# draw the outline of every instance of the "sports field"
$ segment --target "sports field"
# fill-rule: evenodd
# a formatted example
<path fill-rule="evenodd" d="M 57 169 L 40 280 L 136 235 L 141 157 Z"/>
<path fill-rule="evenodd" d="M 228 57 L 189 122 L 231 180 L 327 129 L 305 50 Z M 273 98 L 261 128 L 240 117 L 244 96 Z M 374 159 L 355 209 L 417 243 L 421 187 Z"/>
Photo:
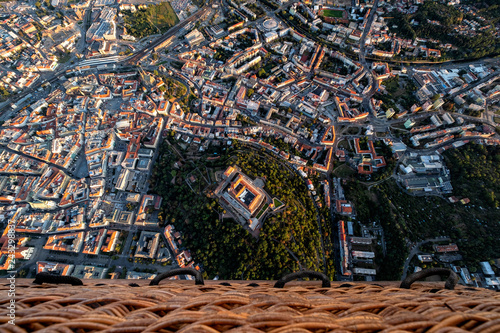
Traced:
<path fill-rule="evenodd" d="M 342 10 L 338 10 L 324 9 L 323 12 L 323 16 L 325 17 L 342 18 L 343 16 L 343 12 Z"/>

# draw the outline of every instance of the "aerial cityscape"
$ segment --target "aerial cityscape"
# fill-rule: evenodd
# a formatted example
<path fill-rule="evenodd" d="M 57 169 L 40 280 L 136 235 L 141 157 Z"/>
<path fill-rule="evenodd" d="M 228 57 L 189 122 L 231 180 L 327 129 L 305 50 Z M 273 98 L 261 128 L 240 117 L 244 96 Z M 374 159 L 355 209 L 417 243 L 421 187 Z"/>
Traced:
<path fill-rule="evenodd" d="M 500 6 L 496 0 L 400 0 L 306 0 L 30 0 L 0 1 L 0 278 L 15 270 L 18 277 L 31 278 L 42 272 L 85 279 L 150 279 L 176 268 L 194 268 L 211 280 L 274 280 L 288 273 L 306 269 L 321 272 L 336 281 L 396 281 L 427 268 L 448 268 L 456 272 L 462 285 L 500 290 L 500 17 Z M 189 274 L 176 279 L 193 279 Z"/>

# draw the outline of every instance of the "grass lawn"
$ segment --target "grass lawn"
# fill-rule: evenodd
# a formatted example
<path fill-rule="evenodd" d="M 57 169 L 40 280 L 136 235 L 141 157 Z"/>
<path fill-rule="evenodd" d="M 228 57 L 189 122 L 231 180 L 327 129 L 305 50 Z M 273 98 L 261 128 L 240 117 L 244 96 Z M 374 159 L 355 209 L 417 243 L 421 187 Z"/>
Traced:
<path fill-rule="evenodd" d="M 499 123 L 500 123 L 500 117 L 496 117 L 496 116 L 493 118 L 494 122 Z"/>
<path fill-rule="evenodd" d="M 269 206 L 269 204 L 266 204 L 261 210 L 256 217 L 258 219 L 262 216 Z"/>
<path fill-rule="evenodd" d="M 276 209 L 282 206 L 283 204 L 282 202 L 275 198 L 273 198 L 273 204 L 275 208 Z"/>
<path fill-rule="evenodd" d="M 343 178 L 348 178 L 356 173 L 356 172 L 347 165 L 346 164 L 342 164 L 344 165 L 341 165 L 335 169 L 334 174 L 336 177 Z"/>
<path fill-rule="evenodd" d="M 61 55 L 58 61 L 58 63 L 65 63 L 69 61 L 71 57 L 71 53 L 68 53 Z"/>
<path fill-rule="evenodd" d="M 323 11 L 323 16 L 326 17 L 342 18 L 343 16 L 343 11 L 339 10 L 334 10 L 326 9 L 324 10 Z"/>
<path fill-rule="evenodd" d="M 177 24 L 179 20 L 169 2 L 162 2 L 161 4 L 148 6 L 146 10 L 139 10 L 133 13 L 129 11 L 123 11 L 125 24 L 129 33 L 133 36 L 139 38 L 154 34 L 163 33 L 167 31 L 171 27 Z"/>
<path fill-rule="evenodd" d="M 178 18 L 169 2 L 163 2 L 155 6 L 149 6 L 147 11 L 152 22 L 155 25 L 160 29 L 166 26 L 171 27 L 179 22 Z"/>
<path fill-rule="evenodd" d="M 348 140 L 342 140 L 338 143 L 338 147 L 341 148 L 342 148 L 348 151 L 352 151 L 352 150 L 348 142 L 346 141 Z"/>

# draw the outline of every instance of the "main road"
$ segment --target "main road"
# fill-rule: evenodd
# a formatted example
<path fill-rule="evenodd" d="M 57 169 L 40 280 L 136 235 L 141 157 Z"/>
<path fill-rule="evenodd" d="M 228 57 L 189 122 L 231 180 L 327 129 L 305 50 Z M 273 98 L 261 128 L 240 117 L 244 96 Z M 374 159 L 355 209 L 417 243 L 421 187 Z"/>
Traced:
<path fill-rule="evenodd" d="M 366 49 L 365 43 L 367 35 L 370 33 L 371 28 L 378 5 L 379 0 L 375 0 L 375 1 L 365 24 L 364 30 L 362 35 L 360 39 L 360 45 L 359 60 L 363 67 L 366 74 L 365 75 L 369 76 L 369 82 L 371 82 L 371 87 L 369 91 L 363 94 L 363 100 L 362 104 L 365 111 L 370 112 L 371 115 L 376 118 L 376 114 L 371 113 L 370 100 L 372 95 L 373 96 L 378 89 L 378 85 L 376 81 L 373 77 L 370 66 L 366 61 L 365 57 Z"/>

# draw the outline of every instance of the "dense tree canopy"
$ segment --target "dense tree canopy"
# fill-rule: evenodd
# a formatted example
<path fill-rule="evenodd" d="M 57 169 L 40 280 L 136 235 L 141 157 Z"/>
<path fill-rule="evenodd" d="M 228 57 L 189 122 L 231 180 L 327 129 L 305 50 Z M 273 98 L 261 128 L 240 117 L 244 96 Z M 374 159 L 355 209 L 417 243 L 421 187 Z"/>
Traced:
<path fill-rule="evenodd" d="M 491 208 L 497 208 L 499 207 L 500 183 L 500 148 L 496 146 L 490 147 L 474 144 L 469 144 L 461 148 L 447 151 L 446 155 L 451 173 L 454 187 L 454 194 L 469 197 L 472 203 Z"/>
<path fill-rule="evenodd" d="M 461 35 L 454 32 L 453 26 L 460 23 L 464 18 L 464 14 L 453 6 L 449 6 L 437 2 L 427 1 L 421 5 L 416 13 L 412 15 L 407 15 L 395 12 L 388 25 L 390 27 L 397 26 L 392 30 L 400 36 L 413 39 L 419 37 L 437 39 L 445 43 L 451 43 L 459 48 L 459 53 L 456 55 L 461 58 L 477 58 L 489 55 L 495 55 L 500 53 L 500 47 L 491 31 L 487 30 L 479 33 L 475 36 Z M 413 21 L 418 22 L 418 25 L 412 25 Z M 492 11 L 498 10 L 494 5 Z M 431 21 L 439 22 L 437 24 Z"/>
<path fill-rule="evenodd" d="M 208 277 L 212 278 L 217 275 L 222 279 L 276 279 L 287 273 L 299 270 L 299 262 L 302 267 L 324 272 L 320 237 L 317 225 L 317 212 L 302 179 L 291 170 L 287 170 L 279 161 L 264 154 L 246 150 L 236 150 L 224 157 L 228 159 L 222 162 L 218 159 L 216 168 L 223 169 L 227 165 L 237 164 L 249 177 L 265 179 L 265 190 L 273 196 L 278 198 L 287 205 L 284 211 L 271 216 L 265 220 L 258 240 L 254 238 L 235 221 L 230 218 L 219 219 L 224 211 L 215 198 L 205 195 L 211 193 L 210 187 L 195 194 L 185 180 L 195 170 L 204 168 L 201 163 L 187 162 L 179 169 L 174 168 L 175 162 L 179 161 L 179 157 L 171 152 L 167 143 L 163 144 L 160 156 L 152 175 L 151 182 L 155 192 L 163 196 L 162 218 L 165 224 L 173 224 L 183 235 L 183 246 L 190 250 L 196 262 L 202 264 Z M 329 275 L 334 278 L 334 256 L 333 249 L 327 252 L 326 263 Z"/>

